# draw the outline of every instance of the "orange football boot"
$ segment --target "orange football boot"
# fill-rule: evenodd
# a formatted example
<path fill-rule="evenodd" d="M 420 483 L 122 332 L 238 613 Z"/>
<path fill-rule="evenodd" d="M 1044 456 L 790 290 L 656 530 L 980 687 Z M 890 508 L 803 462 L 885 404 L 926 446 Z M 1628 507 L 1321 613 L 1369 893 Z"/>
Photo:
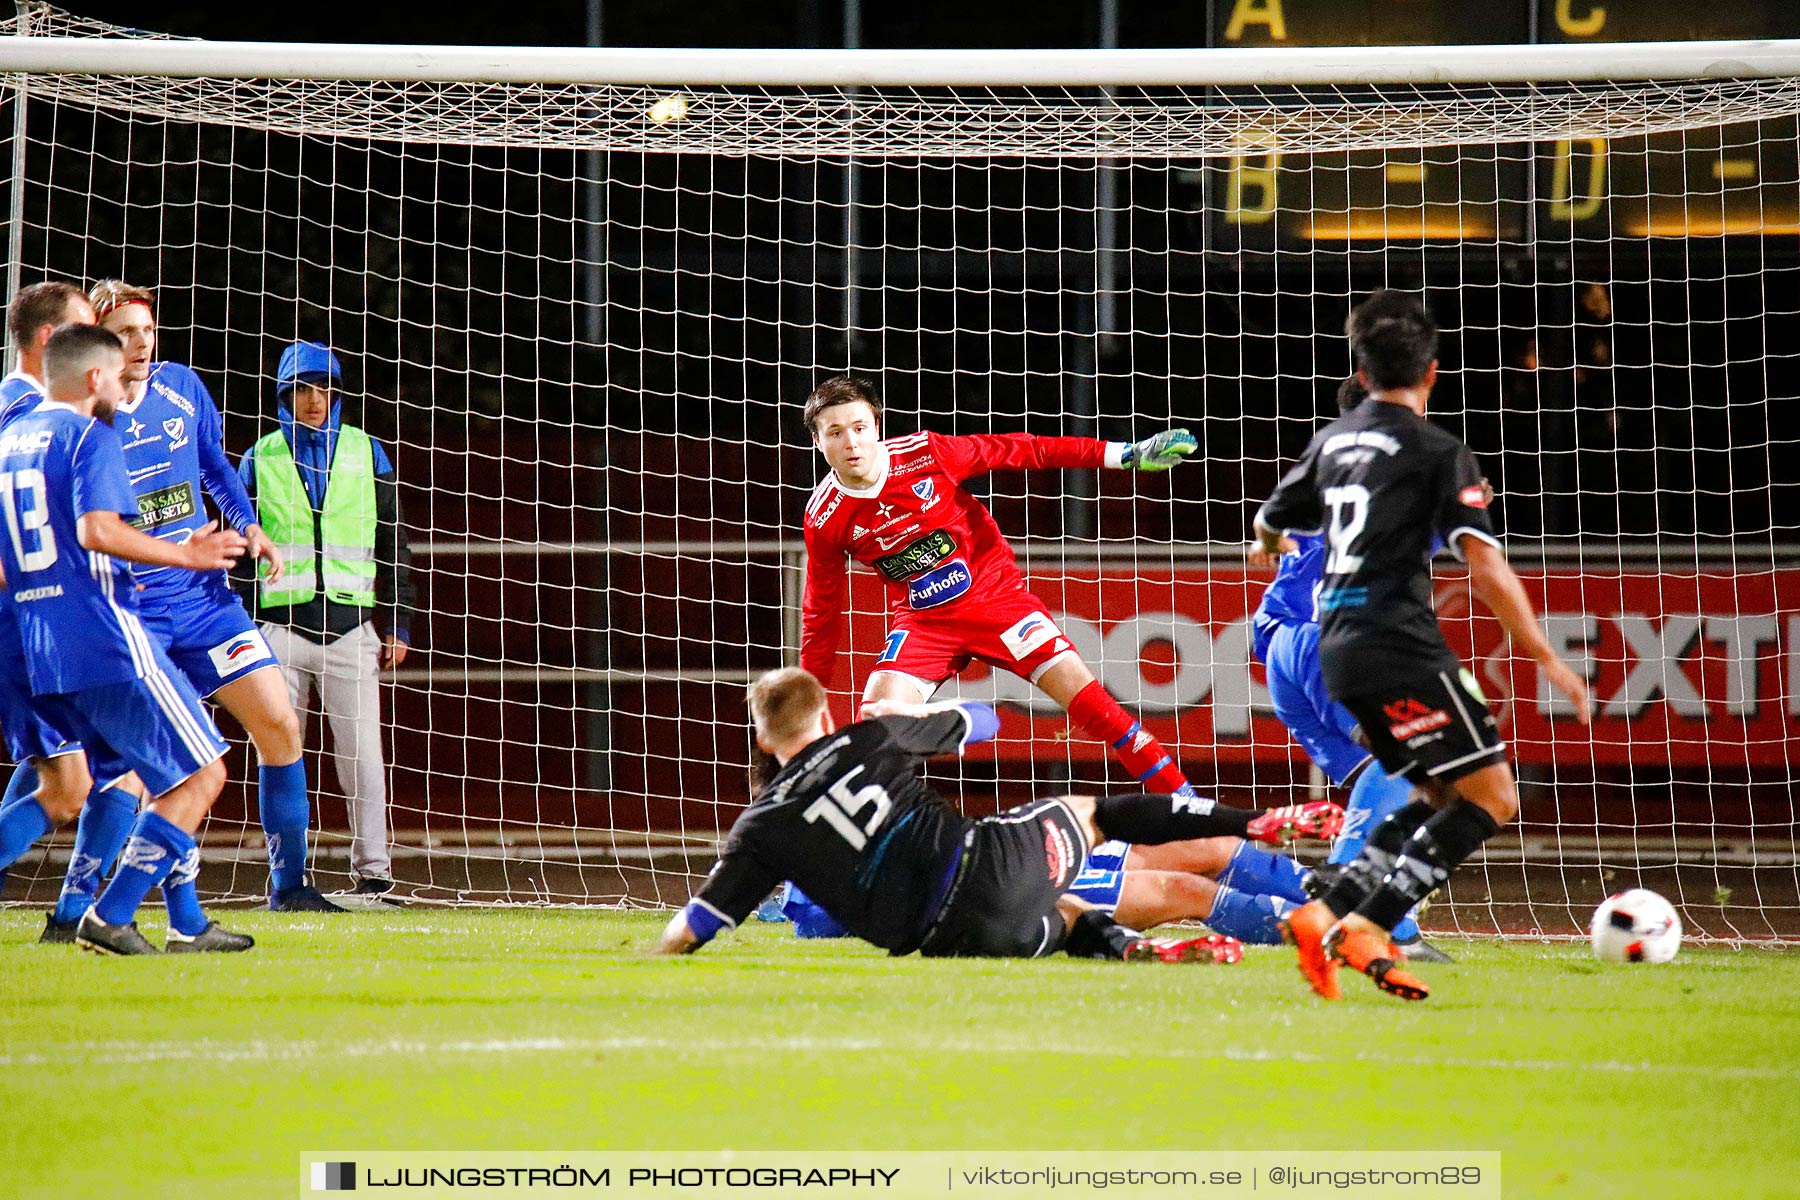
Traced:
<path fill-rule="evenodd" d="M 1335 924 L 1324 936 L 1323 949 L 1329 958 L 1367 976 L 1383 991 L 1406 1000 L 1420 1001 L 1429 996 L 1428 986 L 1404 969 L 1405 956 L 1392 942 L 1388 933 L 1366 919 L 1353 914 Z"/>
<path fill-rule="evenodd" d="M 1324 952 L 1324 937 L 1336 922 L 1336 917 L 1323 902 L 1315 900 L 1287 914 L 1279 922 L 1284 941 L 1296 948 L 1300 972 L 1315 993 L 1328 1000 L 1341 999 L 1337 976 L 1337 964 Z"/>

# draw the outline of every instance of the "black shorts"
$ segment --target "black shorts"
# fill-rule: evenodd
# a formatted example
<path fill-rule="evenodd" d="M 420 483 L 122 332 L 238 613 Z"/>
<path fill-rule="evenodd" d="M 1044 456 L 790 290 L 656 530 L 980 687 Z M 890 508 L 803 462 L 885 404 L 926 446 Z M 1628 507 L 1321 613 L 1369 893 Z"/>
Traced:
<path fill-rule="evenodd" d="M 1389 674 L 1388 680 L 1358 694 L 1339 696 L 1338 701 L 1355 716 L 1371 749 L 1389 774 L 1403 775 L 1416 783 L 1449 783 L 1506 759 L 1506 746 L 1499 734 L 1496 720 L 1472 675 L 1455 660 L 1448 658 L 1416 671 Z"/>
<path fill-rule="evenodd" d="M 1089 847 L 1081 823 L 1059 798 L 1030 803 L 977 822 L 966 836 L 963 859 L 937 920 L 921 945 L 920 954 L 930 957 L 1038 957 L 1054 952 L 1064 940 L 1065 927 L 1056 905 L 1082 868 Z"/>

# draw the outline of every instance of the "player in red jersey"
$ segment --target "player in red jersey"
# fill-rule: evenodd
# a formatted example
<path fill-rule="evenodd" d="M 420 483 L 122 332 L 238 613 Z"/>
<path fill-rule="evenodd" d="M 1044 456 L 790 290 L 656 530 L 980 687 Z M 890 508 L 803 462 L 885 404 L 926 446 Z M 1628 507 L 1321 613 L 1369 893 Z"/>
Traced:
<path fill-rule="evenodd" d="M 1197 796 L 1167 751 L 1109 695 L 1058 628 L 1045 604 L 1027 589 L 1010 545 L 984 506 L 961 485 L 966 479 L 997 469 L 1062 468 L 1169 470 L 1195 451 L 1198 443 L 1186 429 L 1171 429 L 1135 443 L 1023 434 L 951 436 L 926 431 L 883 441 L 880 432 L 881 401 L 872 383 L 846 374 L 826 380 L 808 397 L 803 416 L 812 439 L 832 469 L 809 498 L 804 523 L 807 556 L 800 663 L 817 678 L 829 680 L 840 647 L 847 597 L 846 556 L 873 568 L 883 577 L 892 610 L 889 636 L 863 694 L 864 709 L 879 702 L 923 703 L 944 681 L 977 659 L 1027 679 L 1067 711 L 1076 726 L 1111 746 L 1120 761 L 1147 789 L 1189 797 L 1200 812 L 1213 801 Z M 1313 825 L 1324 815 L 1313 805 L 1274 810 L 1274 820 Z"/>

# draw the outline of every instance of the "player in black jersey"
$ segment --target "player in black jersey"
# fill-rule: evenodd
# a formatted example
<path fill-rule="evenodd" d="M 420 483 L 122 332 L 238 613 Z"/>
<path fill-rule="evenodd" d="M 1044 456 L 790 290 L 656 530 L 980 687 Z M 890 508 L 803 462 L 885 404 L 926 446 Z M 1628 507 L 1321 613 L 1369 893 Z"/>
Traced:
<path fill-rule="evenodd" d="M 1241 958 L 1241 944 L 1220 934 L 1177 942 L 1149 939 L 1065 894 L 1094 844 L 1113 838 L 1144 844 L 1229 835 L 1276 843 L 1295 836 L 1330 837 L 1341 821 L 1341 809 L 1324 801 L 1256 814 L 1195 797 L 1144 794 L 1099 798 L 1068 796 L 1040 801 L 979 821 L 961 815 L 916 776 L 921 760 L 992 738 L 999 726 L 993 709 L 974 703 L 927 705 L 885 702 L 867 707 L 872 717 L 835 730 L 822 684 L 803 669 L 787 667 L 758 679 L 748 696 L 758 744 L 782 766 L 733 826 L 716 865 L 699 891 L 665 928 L 659 948 L 668 953 L 690 952 L 747 917 L 776 884 L 789 879 L 853 934 L 896 955 L 1038 957 L 1062 949 L 1078 957 L 1227 962 Z"/>
<path fill-rule="evenodd" d="M 1346 330 L 1368 400 L 1319 432 L 1255 518 L 1256 535 L 1265 554 L 1279 550 L 1284 532 L 1323 533 L 1328 547 L 1319 599 L 1322 667 L 1330 694 L 1354 715 L 1383 768 L 1414 781 L 1414 799 L 1375 827 L 1361 854 L 1324 896 L 1289 915 L 1283 931 L 1298 950 L 1302 973 L 1320 996 L 1337 999 L 1336 964 L 1348 964 L 1394 995 L 1417 1000 L 1429 994 L 1424 984 L 1406 972 L 1388 934 L 1401 917 L 1518 812 L 1517 788 L 1494 718 L 1478 685 L 1449 649 L 1432 608 L 1429 560 L 1434 537 L 1468 563 L 1473 590 L 1554 687 L 1570 699 L 1582 724 L 1591 720 L 1587 685 L 1552 649 L 1491 528 L 1483 479 L 1467 446 L 1423 417 L 1437 375 L 1437 327 L 1416 299 L 1383 290 L 1352 312 Z"/>

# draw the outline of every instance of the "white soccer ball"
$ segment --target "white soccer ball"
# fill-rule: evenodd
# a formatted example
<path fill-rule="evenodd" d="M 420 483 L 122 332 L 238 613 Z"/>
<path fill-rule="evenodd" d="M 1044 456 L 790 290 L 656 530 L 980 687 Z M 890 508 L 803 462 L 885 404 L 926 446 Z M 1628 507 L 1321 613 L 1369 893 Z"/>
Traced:
<path fill-rule="evenodd" d="M 1595 956 L 1605 962 L 1664 963 L 1674 958 L 1682 941 L 1682 925 L 1674 907 L 1660 895 L 1647 889 L 1638 888 L 1612 895 L 1596 910 L 1591 923 L 1591 941 Z"/>
<path fill-rule="evenodd" d="M 659 98 L 647 111 L 646 115 L 651 124 L 664 125 L 682 120 L 688 115 L 689 99 L 685 94 L 675 93 Z"/>

